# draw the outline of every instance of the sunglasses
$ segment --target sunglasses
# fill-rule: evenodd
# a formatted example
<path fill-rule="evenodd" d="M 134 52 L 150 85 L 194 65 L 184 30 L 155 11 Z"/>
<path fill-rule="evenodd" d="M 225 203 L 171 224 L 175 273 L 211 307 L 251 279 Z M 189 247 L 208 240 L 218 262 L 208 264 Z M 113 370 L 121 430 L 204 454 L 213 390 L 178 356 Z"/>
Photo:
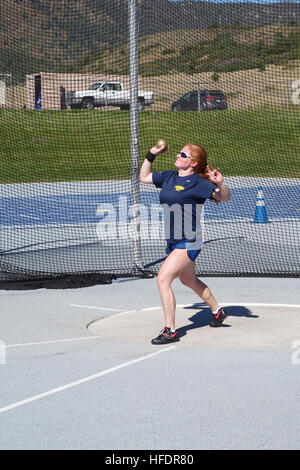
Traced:
<path fill-rule="evenodd" d="M 192 157 L 190 155 L 185 153 L 186 152 L 181 152 L 180 155 L 182 158 L 191 158 L 192 160 Z"/>

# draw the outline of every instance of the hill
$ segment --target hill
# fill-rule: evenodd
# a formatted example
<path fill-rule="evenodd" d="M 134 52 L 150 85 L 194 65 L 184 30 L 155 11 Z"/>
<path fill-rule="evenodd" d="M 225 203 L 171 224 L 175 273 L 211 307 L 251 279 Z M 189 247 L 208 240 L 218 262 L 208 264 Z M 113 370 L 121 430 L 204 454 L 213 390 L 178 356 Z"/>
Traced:
<path fill-rule="evenodd" d="M 205 30 L 194 30 L 192 36 L 189 30 L 163 32 L 145 36 L 139 39 L 139 72 L 141 76 L 147 77 L 179 73 L 184 73 L 192 75 L 199 73 L 212 72 L 218 73 L 257 69 L 264 71 L 268 65 L 277 65 L 284 66 L 300 59 L 300 25 L 285 25 L 284 32 L 281 26 L 270 25 L 250 27 L 237 24 L 230 27 L 211 27 Z M 101 52 L 90 54 L 78 61 L 76 66 L 82 73 L 96 72 L 108 74 L 112 73 L 116 75 L 129 74 L 129 51 L 127 42 L 122 42 L 117 45 L 104 48 Z"/>
<path fill-rule="evenodd" d="M 41 71 L 50 71 L 71 72 L 82 71 L 85 66 L 92 68 L 97 61 L 106 60 L 104 56 L 116 55 L 116 44 L 121 55 L 117 72 L 125 72 L 123 64 L 128 58 L 126 50 L 128 33 L 127 4 L 126 0 L 54 0 L 50 1 L 40 0 L 0 0 L 1 21 L 0 26 L 0 53 L 1 73 L 25 74 Z M 287 24 L 293 27 L 300 23 L 300 4 L 296 3 L 257 4 L 253 3 L 212 3 L 189 0 L 171 3 L 167 0 L 138 0 L 139 12 L 139 30 L 141 41 L 141 63 L 152 63 L 148 59 L 148 50 L 156 51 L 155 42 L 148 45 L 147 38 L 150 34 L 153 37 L 175 32 L 181 34 L 182 30 L 188 31 L 193 39 L 201 34 L 195 31 L 227 30 L 242 29 L 252 32 L 271 24 L 278 30 L 285 36 Z M 196 47 L 202 58 L 207 55 L 207 47 L 214 46 L 221 53 L 223 37 L 217 31 L 210 37 L 214 44 L 201 44 L 205 39 L 197 41 Z M 172 53 L 166 49 L 174 49 L 173 45 L 165 44 L 162 53 L 169 68 L 172 68 Z M 187 57 L 195 56 L 195 50 L 179 51 L 175 47 L 175 52 L 179 57 L 180 67 Z M 233 44 L 226 43 L 239 55 L 241 50 Z M 243 57 L 250 57 L 245 46 L 242 51 Z M 143 74 L 149 73 L 146 66 Z M 256 55 L 253 49 L 250 55 Z M 267 50 L 265 54 L 273 53 Z M 180 55 L 184 58 L 182 62 Z"/>

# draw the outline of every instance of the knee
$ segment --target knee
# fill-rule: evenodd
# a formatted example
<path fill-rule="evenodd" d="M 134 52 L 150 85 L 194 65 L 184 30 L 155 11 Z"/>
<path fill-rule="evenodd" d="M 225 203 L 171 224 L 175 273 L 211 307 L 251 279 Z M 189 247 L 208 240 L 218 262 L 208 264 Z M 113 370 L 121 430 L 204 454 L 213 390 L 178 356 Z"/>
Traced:
<path fill-rule="evenodd" d="M 157 278 L 157 282 L 158 286 L 160 289 L 166 287 L 170 286 L 172 281 L 168 275 L 164 273 L 160 273 L 159 271 Z"/>

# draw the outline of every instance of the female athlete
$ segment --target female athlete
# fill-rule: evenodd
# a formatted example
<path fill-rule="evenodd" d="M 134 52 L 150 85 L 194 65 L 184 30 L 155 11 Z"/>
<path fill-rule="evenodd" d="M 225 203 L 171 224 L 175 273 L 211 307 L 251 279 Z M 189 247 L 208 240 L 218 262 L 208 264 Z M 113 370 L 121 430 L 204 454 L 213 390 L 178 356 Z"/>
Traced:
<path fill-rule="evenodd" d="M 175 315 L 176 303 L 171 284 L 177 277 L 186 286 L 190 288 L 200 296 L 210 307 L 213 316 L 210 326 L 217 327 L 221 325 L 227 315 L 225 311 L 217 302 L 208 286 L 197 278 L 195 272 L 195 259 L 199 255 L 203 243 L 201 233 L 200 215 L 205 200 L 210 198 L 217 203 L 229 201 L 230 193 L 225 183 L 220 169 L 214 170 L 207 163 L 207 154 L 203 147 L 189 143 L 183 147 L 175 162 L 176 171 L 152 172 L 152 164 L 156 156 L 163 152 L 164 148 L 154 147 L 150 149 L 140 171 L 140 181 L 146 184 L 154 184 L 157 188 L 161 188 L 160 195 L 160 201 L 164 210 L 165 234 L 167 245 L 166 251 L 168 255 L 160 269 L 157 277 L 157 281 L 165 318 L 165 327 L 158 336 L 151 341 L 154 345 L 167 344 L 180 340 L 175 328 Z"/>

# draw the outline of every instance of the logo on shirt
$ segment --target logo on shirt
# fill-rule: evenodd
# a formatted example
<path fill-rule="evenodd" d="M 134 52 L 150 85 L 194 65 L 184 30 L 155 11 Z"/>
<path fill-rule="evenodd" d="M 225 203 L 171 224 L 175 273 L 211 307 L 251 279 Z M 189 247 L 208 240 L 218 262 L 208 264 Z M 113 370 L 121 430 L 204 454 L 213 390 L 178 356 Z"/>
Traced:
<path fill-rule="evenodd" d="M 174 187 L 176 191 L 181 191 L 185 189 L 183 186 L 177 185 L 175 186 Z"/>

